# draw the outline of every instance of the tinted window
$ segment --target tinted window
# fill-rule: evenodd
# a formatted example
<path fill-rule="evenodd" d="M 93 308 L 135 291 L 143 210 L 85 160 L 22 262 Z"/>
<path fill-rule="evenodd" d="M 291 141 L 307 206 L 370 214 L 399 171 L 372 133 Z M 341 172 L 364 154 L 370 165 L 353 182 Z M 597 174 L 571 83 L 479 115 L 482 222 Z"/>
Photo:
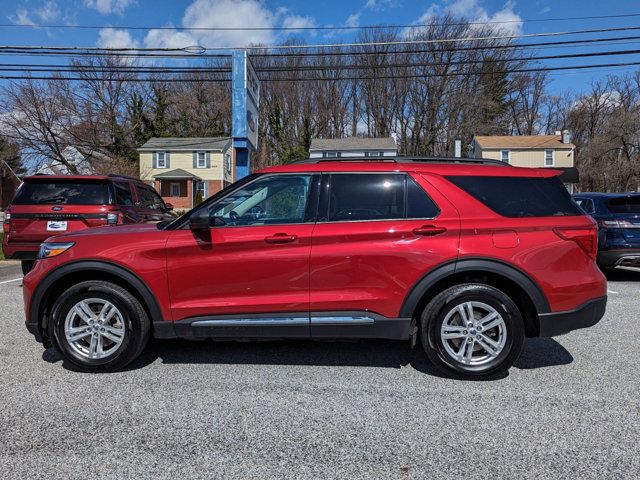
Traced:
<path fill-rule="evenodd" d="M 593 200 L 584 198 L 574 198 L 574 201 L 587 213 L 595 213 L 595 210 Z"/>
<path fill-rule="evenodd" d="M 82 205 L 101 205 L 109 203 L 109 196 L 107 182 L 85 181 L 65 181 L 57 180 L 53 181 L 39 180 L 25 182 L 18 191 L 12 203 L 18 205 L 57 204 Z"/>
<path fill-rule="evenodd" d="M 114 185 L 116 205 L 132 206 L 134 204 L 133 197 L 132 193 L 130 189 L 129 184 L 125 183 L 116 182 Z"/>
<path fill-rule="evenodd" d="M 609 200 L 607 205 L 609 210 L 614 213 L 623 213 L 640 214 L 640 196 L 631 196 L 627 197 L 613 198 Z"/>
<path fill-rule="evenodd" d="M 437 216 L 439 212 L 439 209 L 433 201 L 428 196 L 424 190 L 411 178 L 407 176 L 407 218 L 433 218 Z"/>
<path fill-rule="evenodd" d="M 311 175 L 269 175 L 252 182 L 233 192 L 211 206 L 209 211 L 212 218 L 216 217 L 228 226 L 274 224 L 303 223 L 305 219 L 305 215 L 311 180 Z"/>
<path fill-rule="evenodd" d="M 404 218 L 405 214 L 405 175 L 401 174 L 332 174 L 331 181 L 328 221 L 371 220 Z"/>
<path fill-rule="evenodd" d="M 506 217 L 534 217 L 579 215 L 583 214 L 572 201 L 568 192 L 560 180 L 556 177 L 547 178 L 529 177 L 500 177 L 478 176 L 449 176 L 448 179 L 494 211 Z"/>
<path fill-rule="evenodd" d="M 138 187 L 138 192 L 140 199 L 140 203 L 142 207 L 150 209 L 159 210 L 164 209 L 164 203 L 156 193 L 146 188 L 142 188 Z"/>

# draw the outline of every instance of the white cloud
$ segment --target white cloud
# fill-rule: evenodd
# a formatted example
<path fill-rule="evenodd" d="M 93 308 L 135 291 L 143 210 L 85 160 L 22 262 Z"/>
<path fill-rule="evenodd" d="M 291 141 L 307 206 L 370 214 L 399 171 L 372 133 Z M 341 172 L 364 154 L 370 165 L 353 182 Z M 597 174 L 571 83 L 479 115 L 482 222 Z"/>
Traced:
<path fill-rule="evenodd" d="M 56 20 L 60 17 L 61 13 L 60 8 L 56 2 L 51 0 L 45 2 L 42 6 L 34 11 L 34 14 L 43 22 L 48 22 Z"/>
<path fill-rule="evenodd" d="M 259 28 L 263 30 L 192 30 L 188 31 L 166 30 L 150 30 L 145 39 L 145 45 L 149 47 L 182 47 L 196 45 L 207 47 L 213 47 L 248 46 L 252 44 L 269 44 L 274 42 L 276 38 L 272 29 L 276 23 L 277 15 L 268 10 L 259 0 L 196 0 L 186 8 L 182 21 L 182 26 L 189 28 L 209 28 L 252 27 Z"/>
<path fill-rule="evenodd" d="M 523 22 L 521 17 L 515 10 L 516 3 L 515 0 L 508 0 L 501 9 L 492 14 L 489 13 L 486 8 L 481 5 L 481 0 L 456 0 L 443 8 L 436 4 L 431 4 L 429 8 L 416 20 L 415 24 L 428 24 L 437 15 L 446 13 L 465 18 L 473 22 L 490 22 L 489 24 L 500 29 L 506 34 L 511 34 L 513 35 L 522 33 Z"/>
<path fill-rule="evenodd" d="M 114 14 L 112 13 L 122 14 L 127 7 L 132 4 L 134 0 L 84 0 L 85 6 L 96 10 L 102 14 Z"/>
<path fill-rule="evenodd" d="M 21 8 L 16 11 L 16 13 L 9 18 L 14 24 L 21 25 L 35 25 L 35 22 L 30 18 L 29 13 L 25 8 Z"/>
<path fill-rule="evenodd" d="M 551 7 L 547 6 L 546 6 L 540 10 L 541 15 L 542 14 L 545 14 L 551 11 Z"/>
<path fill-rule="evenodd" d="M 285 17 L 282 23 L 282 27 L 294 29 L 312 28 L 316 27 L 316 21 L 311 17 L 306 16 L 290 15 Z"/>
<path fill-rule="evenodd" d="M 358 12 L 353 14 L 348 17 L 345 23 L 345 26 L 350 27 L 355 27 L 359 26 L 360 14 L 361 16 L 360 12 Z"/>
<path fill-rule="evenodd" d="M 111 27 L 100 29 L 97 46 L 104 48 L 135 48 L 139 46 L 139 42 L 133 38 L 128 31 L 115 29 Z"/>

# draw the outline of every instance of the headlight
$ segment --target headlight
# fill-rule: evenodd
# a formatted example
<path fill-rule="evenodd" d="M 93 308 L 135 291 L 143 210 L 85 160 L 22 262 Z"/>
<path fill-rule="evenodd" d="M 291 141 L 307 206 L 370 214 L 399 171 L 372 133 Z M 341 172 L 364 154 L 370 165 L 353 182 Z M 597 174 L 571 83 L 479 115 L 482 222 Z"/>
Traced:
<path fill-rule="evenodd" d="M 48 242 L 41 244 L 38 252 L 37 259 L 41 259 L 53 257 L 57 256 L 61 254 L 73 246 L 75 242 Z"/>

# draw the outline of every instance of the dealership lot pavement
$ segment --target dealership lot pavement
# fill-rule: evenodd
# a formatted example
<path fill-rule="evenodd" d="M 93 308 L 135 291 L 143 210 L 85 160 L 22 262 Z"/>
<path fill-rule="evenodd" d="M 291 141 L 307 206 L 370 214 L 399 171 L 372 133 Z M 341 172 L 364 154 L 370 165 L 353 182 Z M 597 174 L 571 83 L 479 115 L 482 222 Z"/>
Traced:
<path fill-rule="evenodd" d="M 528 340 L 517 364 L 506 377 L 487 382 L 461 382 L 438 377 L 420 353 L 394 342 L 332 343 L 296 342 L 271 343 L 155 342 L 129 371 L 93 376 L 68 370 L 54 350 L 44 351 L 24 329 L 20 281 L 6 281 L 19 278 L 19 266 L 0 264 L 0 479 L 43 478 L 412 478 L 462 476 L 473 478 L 636 478 L 640 470 L 637 441 L 640 436 L 640 297 L 640 272 L 621 272 L 611 276 L 608 314 L 596 327 L 553 339 Z"/>

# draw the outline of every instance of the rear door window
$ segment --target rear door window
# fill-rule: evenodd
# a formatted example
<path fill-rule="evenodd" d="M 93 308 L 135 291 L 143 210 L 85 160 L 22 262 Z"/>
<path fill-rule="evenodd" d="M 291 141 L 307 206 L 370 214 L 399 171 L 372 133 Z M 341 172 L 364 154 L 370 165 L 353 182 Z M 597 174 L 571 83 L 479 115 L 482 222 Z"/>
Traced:
<path fill-rule="evenodd" d="M 574 203 L 565 187 L 557 177 L 544 178 L 536 177 L 456 176 L 447 176 L 448 180 L 500 215 L 513 218 L 533 217 L 570 216 L 582 215 L 583 213 Z"/>
<path fill-rule="evenodd" d="M 397 219 L 405 217 L 405 175 L 401 174 L 331 174 L 328 221 L 343 221 Z"/>
<path fill-rule="evenodd" d="M 141 187 L 137 187 L 139 197 L 141 206 L 146 209 L 155 210 L 162 210 L 164 207 L 164 203 L 158 195 L 154 192 L 147 188 Z"/>
<path fill-rule="evenodd" d="M 134 202 L 133 195 L 130 187 L 128 183 L 119 182 L 115 182 L 114 185 L 115 196 L 115 200 L 117 205 L 128 206 L 133 206 Z"/>
<path fill-rule="evenodd" d="M 613 198 L 608 201 L 607 206 L 609 210 L 613 213 L 620 214 L 640 214 L 640 195 L 634 196 Z"/>
<path fill-rule="evenodd" d="M 103 205 L 109 203 L 109 191 L 107 182 L 87 181 L 80 181 L 76 180 L 70 181 L 60 180 L 55 180 L 51 181 L 43 180 L 29 181 L 25 182 L 17 192 L 11 204 L 20 205 L 60 204 L 67 205 Z"/>

